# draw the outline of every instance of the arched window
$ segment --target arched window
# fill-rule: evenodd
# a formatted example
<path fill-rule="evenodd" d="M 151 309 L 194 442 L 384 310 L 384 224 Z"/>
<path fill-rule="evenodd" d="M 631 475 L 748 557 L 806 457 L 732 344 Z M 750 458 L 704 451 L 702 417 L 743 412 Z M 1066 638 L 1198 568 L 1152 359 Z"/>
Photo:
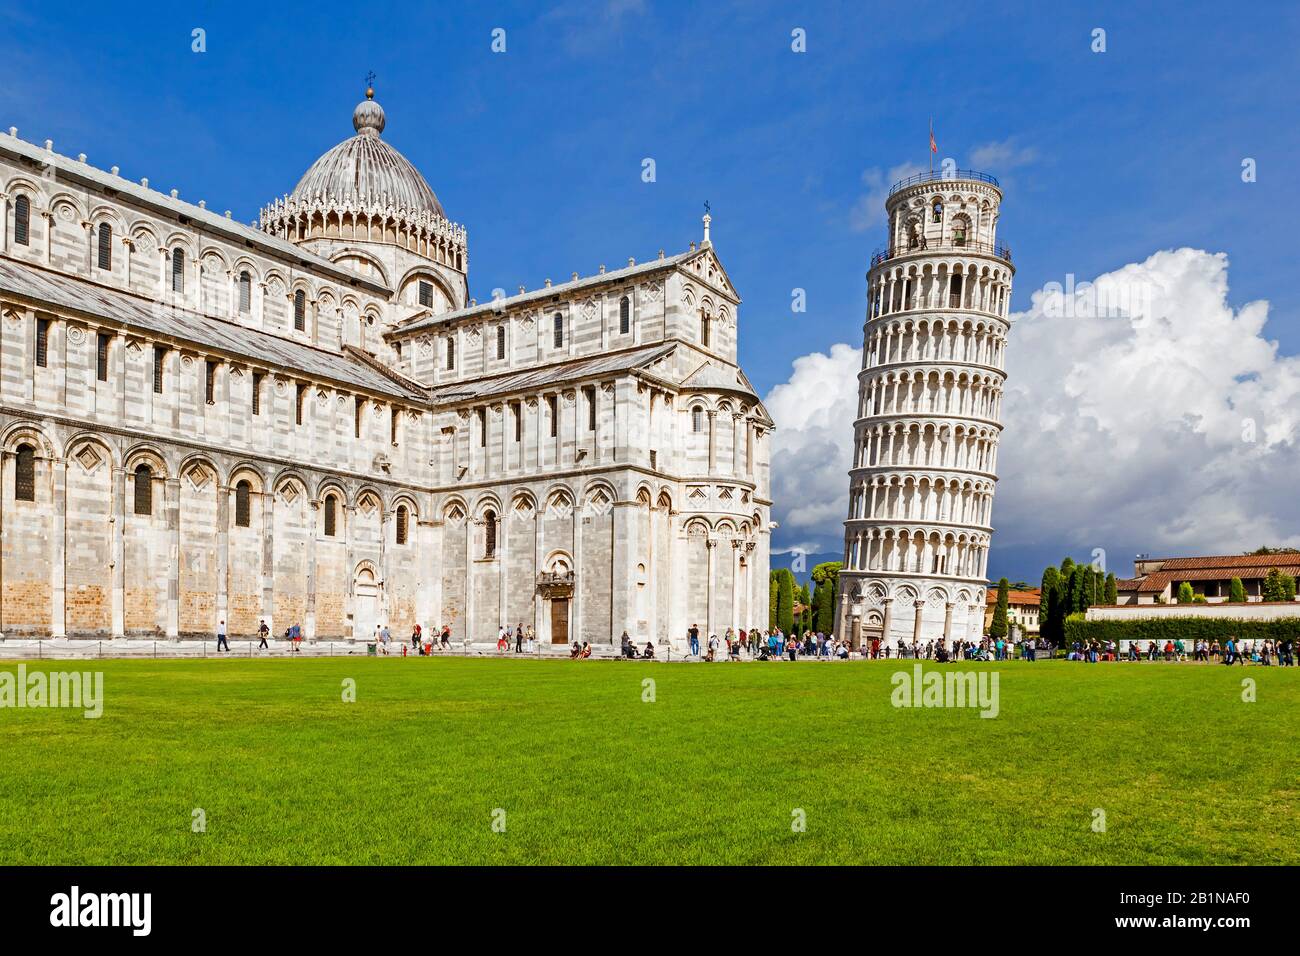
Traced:
<path fill-rule="evenodd" d="M 235 526 L 240 527 L 250 527 L 250 509 L 251 483 L 246 479 L 238 482 L 235 491 Z"/>
<path fill-rule="evenodd" d="M 324 534 L 333 538 L 336 534 L 336 519 L 337 499 L 334 494 L 327 494 L 324 504 Z"/>
<path fill-rule="evenodd" d="M 710 347 L 710 319 L 702 309 L 700 313 L 701 325 L 701 343 L 706 348 Z"/>
<path fill-rule="evenodd" d="M 494 511 L 488 510 L 485 514 L 484 518 L 485 526 L 485 535 L 484 558 L 491 558 L 495 556 L 496 540 L 496 515 Z"/>
<path fill-rule="evenodd" d="M 238 311 L 242 314 L 248 314 L 251 310 L 251 299 L 252 289 L 251 276 L 249 272 L 245 270 L 240 273 L 238 283 Z"/>
<path fill-rule="evenodd" d="M 965 247 L 968 237 L 970 223 L 969 218 L 964 215 L 957 215 L 953 221 L 953 244 L 960 247 Z"/>
<path fill-rule="evenodd" d="M 185 254 L 184 249 L 178 247 L 172 251 L 172 268 L 171 272 L 172 290 L 177 293 L 184 293 L 185 287 Z"/>
<path fill-rule="evenodd" d="M 418 302 L 421 307 L 430 308 L 433 306 L 433 284 L 425 280 L 420 280 L 418 284 Z"/>
<path fill-rule="evenodd" d="M 399 505 L 396 512 L 395 527 L 395 540 L 397 545 L 405 545 L 407 542 L 408 528 L 408 508 L 404 505 Z"/>
<path fill-rule="evenodd" d="M 97 246 L 97 263 L 100 270 L 111 271 L 112 263 L 111 243 L 112 239 L 112 228 L 109 223 L 101 222 L 98 227 Z"/>
<path fill-rule="evenodd" d="M 506 329 L 504 325 L 499 325 L 497 328 L 496 339 L 497 337 L 497 360 L 504 360 L 506 357 Z"/>
<path fill-rule="evenodd" d="M 619 326 L 620 334 L 627 334 L 630 330 L 630 298 L 625 295 L 620 298 L 620 324 Z"/>
<path fill-rule="evenodd" d="M 702 406 L 695 406 L 692 410 L 692 432 L 699 433 L 703 432 L 704 412 Z"/>
<path fill-rule="evenodd" d="M 138 515 L 152 515 L 152 480 L 153 474 L 150 466 L 142 463 L 134 469 L 134 513 Z"/>
<path fill-rule="evenodd" d="M 27 501 L 35 501 L 35 448 L 29 444 L 23 444 L 18 447 L 16 457 L 14 496 L 16 500 Z"/>
<path fill-rule="evenodd" d="M 934 198 L 932 205 L 932 222 L 937 223 L 942 222 L 943 204 L 940 198 Z"/>
<path fill-rule="evenodd" d="M 305 304 L 306 306 L 305 292 L 300 289 L 294 293 L 294 330 L 301 331 L 305 330 Z"/>
<path fill-rule="evenodd" d="M 30 215 L 30 199 L 24 195 L 18 195 L 15 200 L 14 207 L 15 224 L 14 229 L 14 240 L 17 245 L 29 245 Z"/>
<path fill-rule="evenodd" d="M 446 354 L 446 369 L 450 371 L 455 369 L 455 338 L 451 336 L 447 337 Z"/>
<path fill-rule="evenodd" d="M 553 328 L 554 348 L 558 349 L 563 347 L 564 341 L 564 322 L 562 313 L 556 312 L 553 318 Z"/>

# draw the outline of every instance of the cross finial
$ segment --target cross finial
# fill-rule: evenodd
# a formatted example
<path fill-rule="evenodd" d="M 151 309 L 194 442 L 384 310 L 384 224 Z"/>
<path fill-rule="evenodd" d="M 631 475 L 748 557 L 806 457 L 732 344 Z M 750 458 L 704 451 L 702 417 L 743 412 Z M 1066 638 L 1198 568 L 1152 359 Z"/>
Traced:
<path fill-rule="evenodd" d="M 367 88 L 366 91 L 367 98 L 373 98 L 374 93 L 373 88 L 373 84 L 376 77 L 375 73 L 372 70 L 367 72 L 366 81 Z"/>
<path fill-rule="evenodd" d="M 708 214 L 710 213 L 710 204 L 708 200 L 704 200 L 704 205 L 705 213 Z"/>

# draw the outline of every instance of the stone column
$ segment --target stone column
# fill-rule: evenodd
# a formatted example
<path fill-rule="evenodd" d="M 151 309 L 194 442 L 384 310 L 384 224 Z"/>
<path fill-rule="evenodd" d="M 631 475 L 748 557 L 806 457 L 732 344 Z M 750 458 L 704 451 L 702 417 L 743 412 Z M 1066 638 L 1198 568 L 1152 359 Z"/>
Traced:
<path fill-rule="evenodd" d="M 227 629 L 226 634 L 230 635 L 230 622 L 228 612 L 229 570 L 229 527 L 230 495 L 231 489 L 217 481 L 217 545 L 216 549 L 217 577 L 216 616 L 218 621 L 225 621 Z"/>
<path fill-rule="evenodd" d="M 502 512 L 498 517 L 497 540 L 497 552 L 499 583 L 499 605 L 498 616 L 500 624 L 510 627 L 511 623 L 507 619 L 508 609 L 507 598 L 509 577 L 508 572 L 508 551 L 510 516 L 512 509 L 510 505 L 509 487 L 503 489 L 503 499 Z M 502 422 L 504 433 L 505 417 L 503 412 Z"/>
<path fill-rule="evenodd" d="M 945 615 L 943 629 L 943 635 L 945 642 L 950 641 L 951 637 L 952 613 L 953 612 L 954 602 L 948 601 L 945 606 Z"/>
<path fill-rule="evenodd" d="M 265 621 L 273 637 L 276 632 L 274 617 L 275 612 L 274 597 L 274 560 L 275 556 L 274 537 L 276 496 L 273 487 L 269 492 L 265 492 L 261 495 L 263 527 L 262 582 L 261 616 Z"/>
<path fill-rule="evenodd" d="M 59 456 L 50 459 L 53 513 L 52 518 L 51 593 L 52 603 L 51 636 L 55 638 L 66 637 L 66 523 L 67 501 L 66 483 L 67 461 Z"/>
<path fill-rule="evenodd" d="M 732 606 L 730 615 L 731 619 L 730 626 L 734 630 L 738 630 L 740 626 L 740 598 L 742 590 L 742 578 L 741 547 L 743 543 L 740 539 L 736 538 L 731 541 L 733 550 L 731 558 L 732 570 Z"/>
<path fill-rule="evenodd" d="M 892 606 L 894 598 L 887 597 L 882 600 L 884 609 L 883 613 L 882 632 L 882 642 L 887 643 L 890 638 L 892 627 Z"/>
<path fill-rule="evenodd" d="M 475 527 L 478 523 L 467 513 L 465 517 L 465 525 L 466 529 L 465 538 L 465 601 L 464 640 L 473 641 L 474 611 L 474 572 L 473 574 Z"/>
<path fill-rule="evenodd" d="M 705 633 L 702 637 L 707 638 L 715 633 L 715 612 L 714 605 L 715 583 L 715 556 L 717 540 L 713 538 L 706 538 L 707 569 L 706 574 L 706 624 Z"/>
<path fill-rule="evenodd" d="M 924 600 L 917 600 L 914 602 L 915 610 L 913 628 L 913 641 L 919 642 L 922 630 L 922 620 L 924 604 Z"/>
<path fill-rule="evenodd" d="M 707 410 L 708 428 L 708 471 L 711 476 L 717 471 L 716 439 L 716 412 L 712 410 Z"/>
<path fill-rule="evenodd" d="M 304 557 L 306 565 L 306 590 L 303 629 L 305 639 L 314 643 L 316 632 L 315 608 L 316 604 L 316 575 L 315 546 L 318 533 L 318 514 L 321 508 L 321 501 L 313 499 L 308 502 L 308 514 L 309 520 Z"/>
<path fill-rule="evenodd" d="M 582 621 L 581 614 L 582 606 L 581 597 L 583 589 L 582 536 L 581 531 L 583 503 L 575 500 L 572 520 L 573 538 L 574 580 L 571 613 L 571 628 L 578 636 L 578 640 L 582 642 Z"/>
<path fill-rule="evenodd" d="M 125 468 L 114 468 L 112 472 L 113 485 L 112 584 L 111 635 L 115 638 L 123 637 L 125 633 L 124 622 L 125 609 L 124 604 L 125 595 L 124 564 L 125 499 Z"/>
<path fill-rule="evenodd" d="M 637 636 L 635 606 L 637 590 L 635 567 L 641 549 L 639 539 L 639 514 L 638 501 L 615 501 L 612 514 L 613 538 L 609 572 L 611 576 L 611 625 L 610 644 L 614 643 L 616 631 L 620 635 L 625 630 L 633 637 Z"/>
<path fill-rule="evenodd" d="M 180 594 L 180 563 L 181 559 L 180 540 L 180 510 L 181 480 L 179 476 L 165 480 L 166 499 L 166 527 L 168 538 L 168 569 L 166 623 L 166 637 L 171 640 L 179 640 Z"/>

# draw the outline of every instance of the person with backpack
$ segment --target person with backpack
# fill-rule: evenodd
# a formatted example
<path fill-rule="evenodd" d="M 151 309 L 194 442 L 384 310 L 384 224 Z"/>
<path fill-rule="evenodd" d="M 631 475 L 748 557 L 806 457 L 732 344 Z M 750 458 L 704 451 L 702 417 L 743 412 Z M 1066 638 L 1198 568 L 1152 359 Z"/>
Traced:
<path fill-rule="evenodd" d="M 269 635 L 269 628 L 264 619 L 262 619 L 259 624 L 258 633 L 260 642 L 259 649 L 269 649 L 269 647 L 267 639 Z"/>

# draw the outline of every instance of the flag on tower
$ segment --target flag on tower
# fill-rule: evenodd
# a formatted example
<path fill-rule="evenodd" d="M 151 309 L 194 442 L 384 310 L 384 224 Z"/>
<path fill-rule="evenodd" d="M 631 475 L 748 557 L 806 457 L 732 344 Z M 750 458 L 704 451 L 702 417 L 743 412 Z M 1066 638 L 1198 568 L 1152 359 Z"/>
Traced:
<path fill-rule="evenodd" d="M 932 122 L 931 120 L 930 129 L 930 135 L 929 144 L 931 153 L 937 153 L 937 143 L 934 135 Z"/>

